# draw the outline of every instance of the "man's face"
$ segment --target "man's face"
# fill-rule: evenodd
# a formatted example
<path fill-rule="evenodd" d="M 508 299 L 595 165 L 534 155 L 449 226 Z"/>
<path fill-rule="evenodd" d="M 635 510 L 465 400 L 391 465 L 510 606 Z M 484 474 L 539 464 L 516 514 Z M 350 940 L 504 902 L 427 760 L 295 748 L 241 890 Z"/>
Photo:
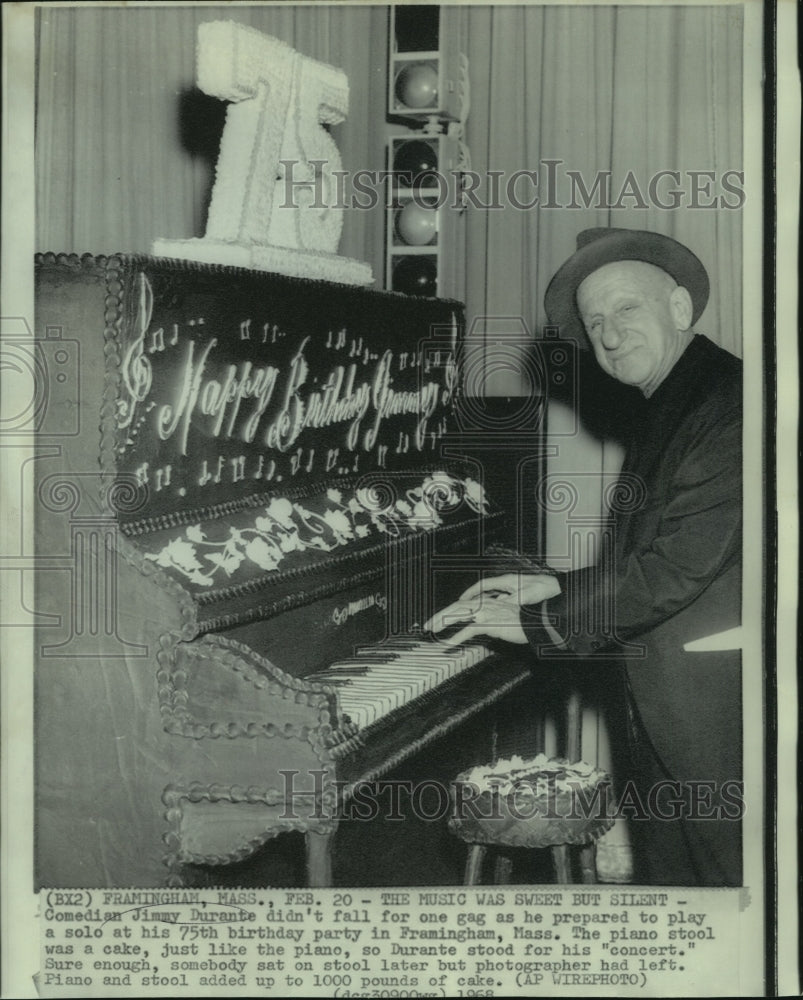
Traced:
<path fill-rule="evenodd" d="M 588 276 L 580 285 L 577 292 L 578 308 L 598 362 L 604 371 L 623 383 L 637 387 L 648 394 L 662 381 L 677 359 L 682 330 L 689 326 L 679 321 L 674 294 L 679 291 L 673 279 L 665 272 L 647 263 L 635 261 L 623 261 L 605 265 Z"/>

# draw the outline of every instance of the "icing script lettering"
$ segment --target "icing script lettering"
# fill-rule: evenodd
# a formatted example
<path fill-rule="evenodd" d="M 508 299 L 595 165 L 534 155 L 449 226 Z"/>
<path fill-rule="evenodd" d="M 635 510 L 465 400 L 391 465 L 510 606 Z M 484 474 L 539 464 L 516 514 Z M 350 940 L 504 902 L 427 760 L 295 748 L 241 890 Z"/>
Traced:
<path fill-rule="evenodd" d="M 132 422 L 137 404 L 143 401 L 150 391 L 152 382 L 152 370 L 150 362 L 144 354 L 144 344 L 146 333 L 150 325 L 153 307 L 153 294 L 151 286 L 145 274 L 140 273 L 138 306 L 135 328 L 136 332 L 131 344 L 125 353 L 121 367 L 121 374 L 125 395 L 117 401 L 117 424 L 119 428 L 128 428 Z"/>
<path fill-rule="evenodd" d="M 311 287 L 309 297 L 292 298 L 280 282 L 256 289 L 243 277 L 242 302 L 219 302 L 197 278 L 149 267 L 137 271 L 130 286 L 130 319 L 119 331 L 107 372 L 117 392 L 114 411 L 116 467 L 147 485 L 155 512 L 169 510 L 179 496 L 184 506 L 249 495 L 247 491 L 280 490 L 292 480 L 295 491 L 326 476 L 329 481 L 343 480 L 378 469 L 394 472 L 437 465 L 459 385 L 454 350 L 448 339 L 402 308 L 391 324 L 387 311 L 371 298 L 349 321 L 346 306 Z"/>
<path fill-rule="evenodd" d="M 397 391 L 392 388 L 392 379 L 390 372 L 393 360 L 393 352 L 387 350 L 379 363 L 373 388 L 373 401 L 375 412 L 375 420 L 372 429 L 365 435 L 365 450 L 371 450 L 378 439 L 382 421 L 389 417 L 401 414 L 420 414 L 420 419 L 416 425 L 415 436 L 415 443 L 418 450 L 424 449 L 427 423 L 438 404 L 440 386 L 434 382 L 428 382 L 416 391 Z"/>
<path fill-rule="evenodd" d="M 409 436 L 412 445 L 419 451 L 426 447 L 429 422 L 443 398 L 444 387 L 436 381 L 421 382 L 416 389 L 394 387 L 394 353 L 388 349 L 371 370 L 357 362 L 332 366 L 315 384 L 310 384 L 309 337 L 303 340 L 284 371 L 273 365 L 261 365 L 249 360 L 224 365 L 214 364 L 219 338 L 213 337 L 204 343 L 185 340 L 175 379 L 174 399 L 154 407 L 157 437 L 164 442 L 174 438 L 180 455 L 188 454 L 190 430 L 195 426 L 206 438 L 239 440 L 284 452 L 294 447 L 304 430 L 347 424 L 343 445 L 349 451 L 373 449 L 379 442 L 384 421 L 395 417 L 412 415 L 416 420 Z M 442 434 L 441 423 L 433 433 Z M 335 463 L 330 454 L 326 465 Z M 141 389 L 136 399 L 143 400 Z"/>

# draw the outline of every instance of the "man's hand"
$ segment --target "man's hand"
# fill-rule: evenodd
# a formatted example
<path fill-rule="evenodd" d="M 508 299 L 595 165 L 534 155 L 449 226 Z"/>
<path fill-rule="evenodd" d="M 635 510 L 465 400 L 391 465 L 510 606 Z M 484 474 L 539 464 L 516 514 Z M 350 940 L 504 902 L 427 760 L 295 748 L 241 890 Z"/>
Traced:
<path fill-rule="evenodd" d="M 492 598 L 477 599 L 473 604 L 461 600 L 436 613 L 423 628 L 437 633 L 457 624 L 466 623 L 465 627 L 441 640 L 448 645 L 457 645 L 480 636 L 502 639 L 517 644 L 526 644 L 527 639 L 520 622 L 520 607 L 516 601 L 504 596 Z"/>
<path fill-rule="evenodd" d="M 468 640 L 481 636 L 501 639 L 517 644 L 528 642 L 520 621 L 521 605 L 536 604 L 560 593 L 559 585 L 554 577 L 547 575 L 507 574 L 502 576 L 486 579 L 468 589 L 458 601 L 437 613 L 424 627 L 436 634 L 452 626 L 466 623 L 464 627 L 442 641 L 450 645 L 458 645 Z"/>
<path fill-rule="evenodd" d="M 482 600 L 486 597 L 505 597 L 516 601 L 521 606 L 538 604 L 560 593 L 560 586 L 555 577 L 545 574 L 510 573 L 503 575 L 484 579 L 466 590 L 461 597 L 461 602 Z"/>

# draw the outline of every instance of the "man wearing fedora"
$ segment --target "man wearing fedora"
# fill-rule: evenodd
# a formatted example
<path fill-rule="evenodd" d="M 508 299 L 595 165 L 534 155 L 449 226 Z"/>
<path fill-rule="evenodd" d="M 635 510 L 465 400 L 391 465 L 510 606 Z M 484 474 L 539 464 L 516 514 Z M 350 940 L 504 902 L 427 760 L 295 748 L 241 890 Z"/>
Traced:
<path fill-rule="evenodd" d="M 639 392 L 620 480 L 620 501 L 612 504 L 610 556 L 594 566 L 563 573 L 506 574 L 481 581 L 429 623 L 436 633 L 457 622 L 462 627 L 446 640 L 456 644 L 481 635 L 532 645 L 540 654 L 623 671 L 627 714 L 629 776 L 643 810 L 631 813 L 637 881 L 649 884 L 741 885 L 741 658 L 737 639 L 741 608 L 742 362 L 693 329 L 708 300 L 709 279 L 699 258 L 676 240 L 651 232 L 610 228 L 581 232 L 577 250 L 559 269 L 545 293 L 546 314 L 564 338 L 586 337 L 603 372 Z"/>

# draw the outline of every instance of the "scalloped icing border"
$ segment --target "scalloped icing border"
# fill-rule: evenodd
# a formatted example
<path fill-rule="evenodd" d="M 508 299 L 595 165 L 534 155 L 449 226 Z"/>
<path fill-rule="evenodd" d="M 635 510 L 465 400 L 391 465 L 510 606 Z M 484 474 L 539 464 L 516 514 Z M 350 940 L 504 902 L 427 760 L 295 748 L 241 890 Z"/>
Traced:
<path fill-rule="evenodd" d="M 336 711 L 335 693 L 324 685 L 312 684 L 287 674 L 243 643 L 221 636 L 203 635 L 197 643 L 181 646 L 180 652 L 191 659 L 211 657 L 225 669 L 237 674 L 257 689 L 267 689 L 269 695 L 284 698 L 287 691 L 295 692 L 295 702 L 318 712 L 317 726 L 288 724 L 283 728 L 272 722 L 243 724 L 238 721 L 202 723 L 195 721 L 187 708 L 188 694 L 186 687 L 187 673 L 178 662 L 179 647 L 174 649 L 168 663 L 164 664 L 158 675 L 160 709 L 165 730 L 171 734 L 193 739 L 279 737 L 287 739 L 297 739 L 309 744 L 321 764 L 327 766 L 333 761 L 327 745 L 333 731 L 331 720 Z M 255 665 L 262 667 L 268 676 L 255 670 Z"/>
<path fill-rule="evenodd" d="M 364 287 L 373 284 L 375 279 L 370 265 L 362 261 L 325 251 L 318 251 L 266 243 L 254 244 L 229 242 L 211 237 L 172 239 L 160 238 L 152 242 L 152 255 L 160 260 L 165 259 L 193 260 L 204 265 L 215 265 L 302 279 L 310 279 L 346 287 Z"/>
<path fill-rule="evenodd" d="M 267 842 L 283 833 L 300 832 L 305 834 L 326 835 L 333 833 L 337 826 L 337 818 L 317 820 L 272 820 L 262 833 L 243 842 L 225 855 L 203 855 L 181 850 L 181 821 L 183 817 L 182 801 L 224 801 L 234 805 L 243 802 L 250 804 L 263 804 L 273 809 L 285 800 L 277 789 L 235 786 L 210 785 L 194 782 L 187 786 L 170 784 L 163 790 L 162 799 L 165 809 L 164 818 L 168 828 L 162 838 L 167 850 L 162 860 L 168 871 L 166 886 L 179 888 L 186 885 L 181 868 L 185 864 L 223 865 L 239 862 L 250 856 Z M 322 806 L 336 804 L 336 789 L 327 787 L 323 794 Z"/>
<path fill-rule="evenodd" d="M 69 266 L 76 270 L 83 268 L 89 270 L 93 267 L 103 268 L 108 260 L 115 259 L 126 265 L 143 266 L 156 264 L 163 268 L 178 271 L 198 271 L 204 273 L 215 273 L 252 278 L 265 276 L 266 272 L 230 265 L 210 264 L 179 258 L 163 258 L 148 254 L 121 251 L 108 255 L 86 253 L 81 255 L 73 253 L 44 251 L 34 254 L 35 264 L 48 265 L 53 263 Z M 458 309 L 462 312 L 466 305 L 457 299 L 413 297 L 402 293 L 359 286 L 342 285 L 337 288 L 342 292 L 350 292 L 357 296 L 373 295 L 396 299 L 400 301 L 420 303 L 423 307 L 430 308 L 435 303 Z M 296 283 L 302 288 L 309 285 L 329 286 L 333 284 L 322 279 L 277 275 L 284 281 Z"/>
<path fill-rule="evenodd" d="M 89 269 L 91 265 L 101 269 L 106 285 L 104 317 L 104 388 L 100 411 L 100 437 L 98 459 L 101 473 L 100 484 L 103 499 L 117 472 L 115 456 L 116 434 L 115 412 L 121 379 L 121 359 L 125 285 L 122 275 L 127 259 L 121 255 L 94 258 L 88 254 L 78 259 L 64 262 L 58 257 L 55 262 Z M 153 565 L 138 548 L 130 543 L 121 532 L 118 536 L 119 549 L 126 561 L 145 577 L 149 577 L 178 601 L 182 620 L 179 634 L 181 639 L 191 639 L 198 633 L 196 607 L 189 592 L 160 568 Z M 165 637 L 175 634 L 170 632 L 159 638 L 160 649 L 157 659 L 166 652 Z"/>

